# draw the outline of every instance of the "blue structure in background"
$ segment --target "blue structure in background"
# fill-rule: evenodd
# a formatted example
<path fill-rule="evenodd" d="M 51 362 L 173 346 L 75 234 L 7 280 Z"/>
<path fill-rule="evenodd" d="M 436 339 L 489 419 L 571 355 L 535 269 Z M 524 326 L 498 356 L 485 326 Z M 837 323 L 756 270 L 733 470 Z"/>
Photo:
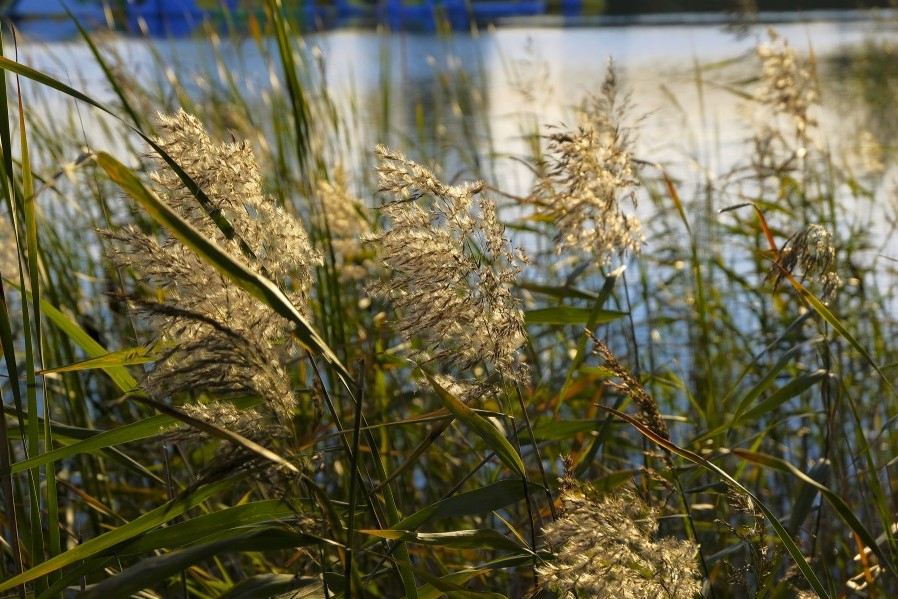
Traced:
<path fill-rule="evenodd" d="M 145 31 L 154 36 L 182 36 L 191 34 L 205 21 L 221 23 L 226 12 L 239 24 L 251 12 L 261 14 L 261 2 L 242 0 L 12 0 L 0 1 L 0 8 L 4 16 L 13 18 L 22 30 L 40 37 L 64 37 L 75 35 L 77 30 L 66 16 L 66 6 L 80 23 L 89 28 L 108 28 L 107 16 L 111 14 L 117 18 L 116 27 L 135 33 Z M 409 29 L 431 31 L 440 23 L 446 23 L 455 29 L 465 29 L 473 23 L 482 24 L 508 17 L 533 16 L 547 14 L 546 0 L 343 0 L 317 1 L 313 0 L 290 2 L 286 0 L 284 4 L 289 17 L 299 19 L 306 29 L 353 24 L 384 24 L 395 30 Z M 580 15 L 582 0 L 556 0 L 554 7 L 567 17 Z"/>

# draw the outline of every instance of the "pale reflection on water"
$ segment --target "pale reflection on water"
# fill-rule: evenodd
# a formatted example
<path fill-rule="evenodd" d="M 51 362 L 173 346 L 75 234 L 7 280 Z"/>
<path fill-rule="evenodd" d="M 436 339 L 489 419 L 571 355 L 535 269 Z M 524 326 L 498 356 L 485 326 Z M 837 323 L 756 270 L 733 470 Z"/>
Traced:
<path fill-rule="evenodd" d="M 515 159 L 529 156 L 528 134 L 545 130 L 547 124 L 573 123 L 573 107 L 600 85 L 608 59 L 616 61 L 623 87 L 631 92 L 633 116 L 644 115 L 637 130 L 637 155 L 649 161 L 663 163 L 687 191 L 726 176 L 735 165 L 745 161 L 751 129 L 747 120 L 752 104 L 731 90 L 752 91 L 751 78 L 757 75 L 758 62 L 748 58 L 757 42 L 767 40 L 766 27 L 757 27 L 740 36 L 719 27 L 679 25 L 564 29 L 560 28 L 508 28 L 442 38 L 424 34 L 393 34 L 344 30 L 305 37 L 306 47 L 319 49 L 331 96 L 354 112 L 356 151 L 381 140 L 403 148 L 410 156 L 424 159 L 437 156 L 448 162 L 446 172 L 459 177 L 475 176 L 473 167 L 511 193 L 522 193 L 530 183 L 530 172 Z M 820 115 L 820 132 L 834 154 L 849 148 L 864 127 L 862 95 L 844 82 L 845 74 L 825 66 L 863 44 L 898 39 L 898 22 L 872 20 L 864 22 L 820 22 L 783 24 L 776 29 L 794 48 L 815 54 L 823 81 L 823 108 Z M 21 61 L 47 72 L 105 102 L 113 99 L 85 44 L 76 42 L 34 43 L 20 43 Z M 217 69 L 213 50 L 204 39 L 155 40 L 158 56 L 185 81 L 214 78 Z M 248 91 L 250 101 L 271 87 L 271 77 L 256 44 L 250 40 L 236 44 L 223 39 L 216 50 Z M 146 41 L 122 38 L 109 42 L 136 77 L 165 80 Z M 71 110 L 72 103 L 59 98 L 54 112 Z M 85 119 L 86 139 L 93 139 L 91 120 Z M 744 57 L 727 66 L 721 63 Z M 833 73 L 843 79 L 827 79 Z"/>

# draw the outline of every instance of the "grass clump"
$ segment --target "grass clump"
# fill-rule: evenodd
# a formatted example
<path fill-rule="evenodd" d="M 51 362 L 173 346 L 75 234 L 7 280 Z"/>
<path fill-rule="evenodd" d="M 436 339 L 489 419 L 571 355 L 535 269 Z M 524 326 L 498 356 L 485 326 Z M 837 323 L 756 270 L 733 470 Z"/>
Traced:
<path fill-rule="evenodd" d="M 732 171 L 693 187 L 634 149 L 621 82 L 610 67 L 599 92 L 579 109 L 575 126 L 523 132 L 533 144 L 527 193 L 504 192 L 488 175 L 501 169 L 471 143 L 429 160 L 351 138 L 351 125 L 277 13 L 271 13 L 271 49 L 258 38 L 274 82 L 255 104 L 238 84 L 189 88 L 170 73 L 175 105 L 117 69 L 103 68 L 119 102 L 108 106 L 5 57 L 0 67 L 124 118 L 106 125 L 122 156 L 64 143 L 26 102 L 4 104 L 0 332 L 5 372 L 0 467 L 3 512 L 0 593 L 43 596 L 410 596 L 833 597 L 861 591 L 886 596 L 898 590 L 891 473 L 898 402 L 888 374 L 897 357 L 889 309 L 894 303 L 892 263 L 873 258 L 852 207 L 876 194 L 831 155 L 815 124 L 820 93 L 814 64 L 774 35 L 758 52 L 756 87 L 741 94 L 766 113 Z M 460 136 L 473 135 L 477 115 L 464 113 Z M 155 106 L 162 116 L 144 119 L 134 106 Z M 637 197 L 654 211 L 648 220 L 635 210 Z M 468 89 L 462 111 L 476 111 Z M 59 156 L 80 156 L 63 169 Z"/>

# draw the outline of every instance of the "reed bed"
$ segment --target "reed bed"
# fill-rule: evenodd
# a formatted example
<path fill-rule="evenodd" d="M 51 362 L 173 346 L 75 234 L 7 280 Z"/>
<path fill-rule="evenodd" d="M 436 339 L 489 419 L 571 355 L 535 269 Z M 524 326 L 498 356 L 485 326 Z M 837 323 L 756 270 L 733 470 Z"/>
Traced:
<path fill-rule="evenodd" d="M 891 152 L 871 133 L 859 133 L 848 154 L 835 154 L 817 128 L 820 91 L 814 56 L 772 33 L 748 61 L 758 74 L 732 88 L 758 116 L 740 162 L 726 177 L 688 184 L 632 145 L 639 118 L 612 64 L 565 126 L 524 118 L 530 177 L 525 193 L 500 188 L 494 154 L 479 153 L 490 126 L 479 110 L 478 73 L 454 68 L 440 74 L 436 116 L 420 115 L 418 140 L 401 137 L 392 126 L 388 85 L 374 107 L 342 102 L 327 85 L 320 55 L 305 46 L 272 0 L 247 39 L 206 34 L 221 68 L 202 79 L 134 77 L 100 36 L 82 35 L 103 75 L 107 101 L 15 60 L 8 35 L 0 67 L 3 202 L 0 211 L 0 330 L 4 419 L 0 419 L 0 597 L 888 597 L 898 593 L 894 473 L 896 438 L 895 257 L 875 248 L 864 206 L 882 207 Z M 221 50 L 233 41 L 258 45 L 270 76 L 268 86 L 249 92 Z M 45 107 L 62 98 L 79 102 L 69 119 L 50 118 Z M 356 123 L 374 113 L 381 139 L 359 139 Z M 103 123 L 101 139 L 85 139 L 80 117 Z M 718 72 L 697 68 L 698 86 Z M 439 129 L 440 118 L 458 119 L 458 128 Z"/>

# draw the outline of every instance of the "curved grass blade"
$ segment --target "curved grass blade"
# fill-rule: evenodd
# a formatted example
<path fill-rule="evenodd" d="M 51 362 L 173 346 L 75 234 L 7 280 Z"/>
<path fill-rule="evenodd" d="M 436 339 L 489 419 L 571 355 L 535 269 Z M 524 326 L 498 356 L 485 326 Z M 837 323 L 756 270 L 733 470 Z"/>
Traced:
<path fill-rule="evenodd" d="M 181 547 L 201 542 L 213 542 L 247 533 L 247 527 L 263 524 L 268 526 L 279 524 L 296 517 L 296 510 L 282 500 L 262 500 L 236 506 L 205 514 L 152 531 L 115 548 L 115 555 L 128 555 L 145 553 L 159 549 Z"/>
<path fill-rule="evenodd" d="M 459 517 L 482 514 L 501 509 L 516 502 L 523 500 L 521 481 L 514 479 L 506 479 L 475 490 L 450 497 L 437 502 L 397 522 L 392 528 L 402 530 L 413 530 L 433 518 Z M 533 488 L 532 492 L 536 492 L 539 488 Z"/>
<path fill-rule="evenodd" d="M 499 593 L 484 591 L 471 591 L 451 581 L 450 577 L 438 577 L 423 569 L 413 566 L 408 562 L 401 559 L 390 557 L 389 559 L 398 566 L 408 568 L 438 590 L 443 592 L 448 598 L 463 599 L 507 599 L 507 597 Z M 532 563 L 532 556 L 530 559 Z"/>
<path fill-rule="evenodd" d="M 253 576 L 242 581 L 230 590 L 221 595 L 217 599 L 256 599 L 260 597 L 273 597 L 288 596 L 292 599 L 322 599 L 326 597 L 321 580 L 317 578 L 297 576 L 289 574 L 281 574 L 271 573 Z"/>
<path fill-rule="evenodd" d="M 398 540 L 426 545 L 452 548 L 457 549 L 487 549 L 508 550 L 517 552 L 526 549 L 515 541 L 506 537 L 494 529 L 463 530 L 438 533 L 424 533 L 390 529 L 388 530 L 359 530 L 358 532 L 369 535 L 390 540 Z"/>
<path fill-rule="evenodd" d="M 833 376 L 832 372 L 824 370 L 820 370 L 800 376 L 790 381 L 758 404 L 742 414 L 741 419 L 747 421 L 752 421 L 770 412 L 780 405 L 799 395 L 810 388 L 824 380 Z"/>
<path fill-rule="evenodd" d="M 821 599 L 830 599 L 828 592 L 820 581 L 787 531 L 768 507 L 755 495 L 726 472 L 708 460 L 698 454 L 680 447 L 658 435 L 638 420 L 629 415 L 609 407 L 599 405 L 601 409 L 627 422 L 645 437 L 666 450 L 679 456 L 716 474 L 729 484 L 746 494 L 764 514 L 766 518 L 808 583 Z"/>
<path fill-rule="evenodd" d="M 441 581 L 448 582 L 459 585 L 464 583 L 479 575 L 487 573 L 490 570 L 484 569 L 477 569 L 473 570 L 467 570 L 446 575 L 440 578 Z M 446 594 L 431 583 L 418 587 L 419 599 L 438 599 Z"/>
<path fill-rule="evenodd" d="M 158 415 L 110 430 L 99 432 L 88 438 L 12 464 L 10 471 L 14 474 L 55 461 L 71 457 L 78 454 L 92 452 L 156 436 L 177 426 L 177 421 L 168 415 Z"/>
<path fill-rule="evenodd" d="M 806 483 L 802 483 L 792 503 L 792 509 L 787 526 L 787 530 L 793 535 L 797 534 L 799 529 L 811 510 L 815 499 L 820 492 L 817 488 Z M 833 471 L 832 464 L 828 459 L 821 459 L 808 473 L 809 477 L 820 484 L 825 486 L 829 480 Z"/>
<path fill-rule="evenodd" d="M 874 552 L 882 565 L 898 579 L 898 572 L 892 559 L 887 556 L 877 542 L 875 537 L 865 528 L 849 505 L 837 494 L 821 483 L 784 460 L 768 455 L 737 448 L 730 450 L 732 454 L 745 460 L 791 474 L 797 478 L 803 483 L 819 491 L 827 500 L 840 517 L 870 550 Z"/>
<path fill-rule="evenodd" d="M 424 375 L 448 409 L 460 420 L 471 427 L 474 431 L 501 460 L 513 471 L 521 477 L 525 477 L 525 469 L 521 457 L 511 444 L 500 432 L 496 427 L 458 399 L 441 386 L 431 375 L 422 369 Z"/>
<path fill-rule="evenodd" d="M 124 349 L 108 353 L 104 355 L 70 364 L 53 368 L 38 370 L 36 374 L 41 375 L 116 367 L 120 367 L 143 364 L 155 361 L 157 357 L 152 354 L 150 349 L 142 346 Z"/>

